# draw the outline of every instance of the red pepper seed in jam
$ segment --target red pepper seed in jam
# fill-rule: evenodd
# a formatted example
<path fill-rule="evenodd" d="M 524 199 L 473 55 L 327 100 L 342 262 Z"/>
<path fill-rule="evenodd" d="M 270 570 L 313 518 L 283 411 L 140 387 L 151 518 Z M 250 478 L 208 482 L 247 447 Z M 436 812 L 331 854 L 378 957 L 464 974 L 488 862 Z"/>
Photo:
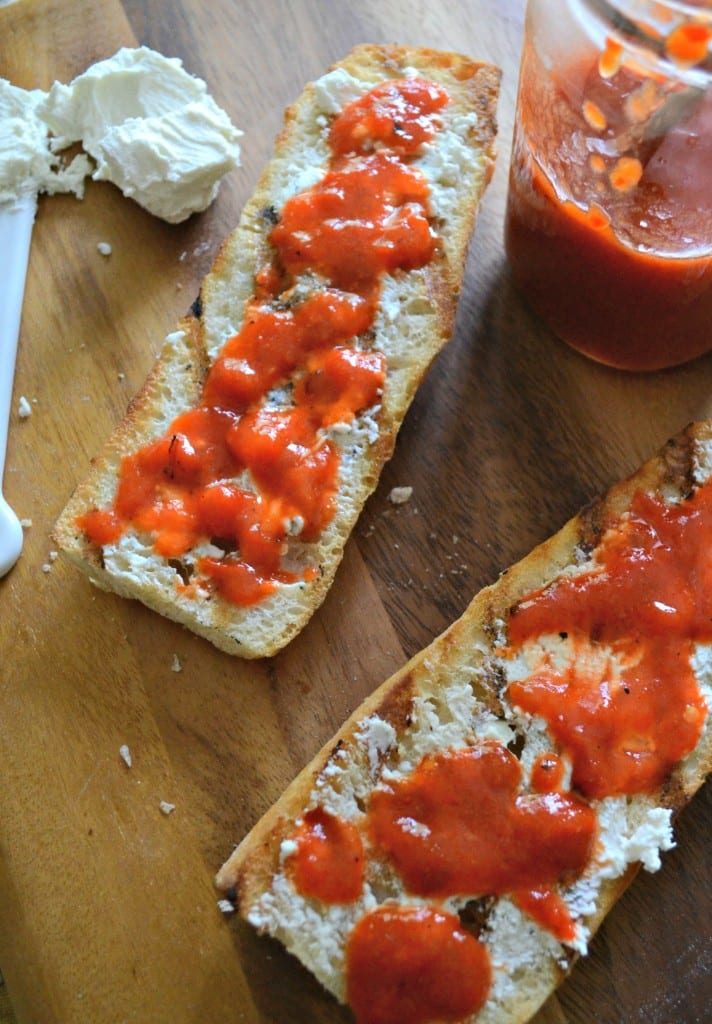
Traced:
<path fill-rule="evenodd" d="M 693 65 L 704 61 L 707 57 L 712 36 L 712 30 L 706 25 L 691 23 L 679 25 L 668 37 L 665 45 L 668 56 L 681 65 Z"/>
<path fill-rule="evenodd" d="M 339 449 L 322 435 L 325 428 L 351 421 L 358 413 L 379 404 L 388 370 L 382 353 L 363 350 L 354 340 L 370 331 L 376 314 L 382 274 L 424 266 L 431 260 L 437 244 L 429 223 L 429 190 L 424 176 L 405 162 L 439 129 L 438 113 L 449 97 L 434 83 L 415 77 L 383 83 L 344 109 L 331 125 L 331 163 L 322 181 L 287 201 L 270 236 L 274 258 L 256 274 L 254 299 L 247 304 L 243 326 L 222 348 L 209 372 L 197 407 L 176 418 L 165 435 L 123 459 L 114 508 L 93 510 L 78 519 L 79 526 L 97 546 L 116 542 L 129 526 L 150 534 L 158 554 L 178 558 L 202 542 L 213 541 L 226 553 L 222 557 L 205 556 L 197 562 L 198 574 L 234 604 L 251 605 L 265 598 L 280 583 L 315 578 L 314 566 L 297 576 L 280 568 L 290 534 L 314 541 L 333 519 L 339 472 Z M 271 389 L 288 384 L 292 387 L 293 407 L 267 408 L 263 402 Z M 327 282 L 307 295 L 294 288 L 299 275 L 312 273 Z M 238 482 L 247 471 L 250 482 Z"/>
<path fill-rule="evenodd" d="M 491 984 L 491 967 L 486 947 L 462 928 L 456 916 L 426 908 L 383 906 L 361 918 L 350 935 L 347 946 L 347 997 L 359 1024 L 426 1024 L 433 1021 L 461 1021 L 478 1012 L 486 1000 Z"/>
<path fill-rule="evenodd" d="M 570 663 L 563 668 L 544 663 L 531 677 L 509 685 L 510 700 L 526 711 L 545 718 L 554 737 L 573 760 L 572 783 L 591 798 L 656 791 L 666 780 L 673 766 L 697 746 L 708 709 L 695 677 L 691 661 L 694 643 L 712 641 L 712 569 L 708 556 L 712 534 L 712 489 L 708 484 L 683 503 L 671 506 L 641 492 L 635 495 L 630 512 L 619 522 L 612 522 L 596 554 L 596 565 L 591 571 L 564 578 L 523 600 L 513 612 L 509 622 L 509 648 L 513 653 L 526 642 L 564 631 L 572 650 Z M 610 671 L 586 669 L 587 654 L 603 645 L 611 647 Z"/>

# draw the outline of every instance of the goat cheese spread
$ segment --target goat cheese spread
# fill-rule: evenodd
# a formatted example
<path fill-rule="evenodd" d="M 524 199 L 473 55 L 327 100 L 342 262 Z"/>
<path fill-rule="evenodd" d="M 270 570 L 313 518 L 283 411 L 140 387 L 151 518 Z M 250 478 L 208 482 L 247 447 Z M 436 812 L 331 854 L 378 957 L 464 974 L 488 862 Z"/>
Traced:
<path fill-rule="evenodd" d="M 215 199 L 222 177 L 240 163 L 239 137 L 243 134 L 208 94 L 206 83 L 185 71 L 179 58 L 168 58 L 145 47 L 120 49 L 114 56 L 94 65 L 67 85 L 55 82 L 48 92 L 21 90 L 3 80 L 0 84 L 0 201 L 29 191 L 44 192 L 73 191 L 81 198 L 84 179 L 90 173 L 95 180 L 109 180 L 151 213 L 171 223 L 181 222 L 193 213 L 203 210 Z M 85 153 L 77 157 L 64 169 L 57 154 L 78 141 L 95 162 L 94 170 Z"/>
<path fill-rule="evenodd" d="M 0 78 L 0 204 L 12 203 L 26 196 L 34 196 L 40 192 L 52 193 L 73 191 L 81 198 L 84 180 L 91 171 L 89 159 L 83 154 L 76 156 L 68 166 L 62 165 L 60 158 L 50 150 L 47 138 L 47 127 L 38 114 L 38 107 L 45 95 L 39 90 L 28 91 L 14 86 L 7 80 Z"/>

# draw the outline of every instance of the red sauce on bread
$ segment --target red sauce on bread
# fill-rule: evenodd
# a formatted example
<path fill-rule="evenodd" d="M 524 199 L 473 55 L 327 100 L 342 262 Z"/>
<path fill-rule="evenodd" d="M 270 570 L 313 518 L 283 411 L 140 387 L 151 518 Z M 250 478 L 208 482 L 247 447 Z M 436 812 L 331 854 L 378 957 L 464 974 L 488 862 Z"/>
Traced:
<path fill-rule="evenodd" d="M 542 793 L 553 792 L 562 788 L 564 776 L 564 764 L 556 754 L 547 753 L 539 756 L 534 763 L 531 773 L 531 785 L 533 790 Z"/>
<path fill-rule="evenodd" d="M 712 486 L 706 485 L 676 505 L 638 491 L 624 515 L 609 517 L 590 564 L 526 596 L 511 610 L 502 658 L 519 657 L 528 643 L 534 667 L 505 691 L 514 705 L 546 720 L 556 749 L 537 755 L 527 778 L 516 755 L 496 741 L 430 753 L 403 776 L 382 778 L 356 820 L 331 823 L 317 839 L 303 840 L 304 824 L 295 835 L 303 856 L 317 847 L 312 862 L 319 880 L 302 883 L 290 867 L 289 876 L 304 896 L 339 888 L 356 855 L 338 851 L 358 849 L 358 867 L 352 882 L 353 902 L 364 893 L 363 854 L 399 878 L 400 900 L 360 914 L 345 947 L 348 997 L 359 1024 L 458 1020 L 476 1013 L 486 1000 L 493 979 L 489 955 L 465 912 L 461 919 L 443 910 L 448 901 L 504 896 L 563 944 L 575 945 L 580 929 L 560 890 L 587 870 L 598 840 L 597 798 L 660 791 L 675 765 L 697 746 L 708 710 L 692 666 L 693 644 L 712 642 L 712 581 L 708 554 L 712 525 Z M 333 834 L 334 851 L 327 855 L 318 847 Z M 349 827 L 360 833 L 362 847 L 347 835 Z"/>
<path fill-rule="evenodd" d="M 278 248 L 282 265 L 293 275 L 313 270 L 348 292 L 370 295 L 384 272 L 411 269 L 425 265 L 434 253 L 435 241 L 428 219 L 427 202 L 429 190 L 425 179 L 391 153 L 380 152 L 367 156 L 355 156 L 339 161 L 320 183 L 288 201 L 279 222 L 272 232 L 271 239 Z"/>
<path fill-rule="evenodd" d="M 288 859 L 288 870 L 295 886 L 302 894 L 318 899 L 326 903 L 348 903 L 357 899 L 362 892 L 364 869 L 364 851 L 360 833 L 354 825 L 326 811 L 319 806 L 306 813 L 297 830 L 295 837 L 296 850 Z"/>
<path fill-rule="evenodd" d="M 544 791 L 522 791 L 522 770 L 516 757 L 500 744 L 492 742 L 477 748 L 464 748 L 426 756 L 407 777 L 373 790 L 362 827 L 369 846 L 397 872 L 410 896 L 441 900 L 465 894 L 472 897 L 506 893 L 528 914 L 562 941 L 573 941 L 577 930 L 566 905 L 551 887 L 578 875 L 588 863 L 598 827 L 594 810 L 579 797 L 559 791 L 558 758 L 548 754 L 548 768 L 542 767 Z M 457 1020 L 477 1012 L 486 998 L 492 979 L 487 949 L 451 914 L 421 907 L 383 905 L 361 917 L 349 937 L 347 949 L 348 999 L 360 1024 Z M 298 892 L 326 903 L 355 901 L 362 893 L 364 849 L 356 826 L 316 807 L 306 814 L 294 834 L 295 850 L 286 861 L 288 874 Z"/>
<path fill-rule="evenodd" d="M 681 504 L 669 505 L 640 491 L 634 497 L 630 511 L 604 535 L 591 570 L 560 578 L 547 588 L 523 600 L 512 613 L 508 626 L 510 650 L 534 639 L 564 632 L 574 654 L 562 667 L 545 656 L 541 667 L 530 678 L 509 685 L 509 698 L 522 709 L 546 719 L 552 734 L 573 761 L 572 784 L 590 798 L 657 791 L 675 764 L 696 747 L 708 712 L 691 663 L 694 643 L 712 641 L 712 594 L 708 552 L 712 527 L 712 488 L 706 485 Z M 591 660 L 604 644 L 610 655 L 601 672 L 600 659 Z"/>
<path fill-rule="evenodd" d="M 330 129 L 330 142 L 332 151 L 337 158 L 356 153 L 368 153 L 383 148 L 402 157 L 416 154 L 423 144 L 429 142 L 433 134 L 433 113 L 443 107 L 447 97 L 443 89 L 434 83 L 418 77 L 411 77 L 400 80 L 383 82 L 361 98 L 354 101 L 347 106 Z"/>
<path fill-rule="evenodd" d="M 515 890 L 511 895 L 515 903 L 523 912 L 536 921 L 562 943 L 572 943 L 576 936 L 576 925 L 565 902 L 558 893 L 548 887 L 521 890 Z"/>
<path fill-rule="evenodd" d="M 429 1022 L 461 1021 L 476 1013 L 485 1002 L 491 983 L 491 968 L 486 947 L 462 927 L 457 916 L 428 908 L 382 906 L 362 917 L 349 936 L 347 947 L 348 975 L 347 997 L 359 1024 L 425 1024 Z"/>
<path fill-rule="evenodd" d="M 202 543 L 212 542 L 222 553 L 206 555 L 196 562 L 201 586 L 208 581 L 227 601 L 246 606 L 262 600 L 280 584 L 314 578 L 316 567 L 287 570 L 282 563 L 291 537 L 313 542 L 333 519 L 339 479 L 340 452 L 324 431 L 378 405 L 386 379 L 386 357 L 361 342 L 373 325 L 383 274 L 426 266 L 438 244 L 429 222 L 428 183 L 407 160 L 438 130 L 437 114 L 449 97 L 436 84 L 415 77 L 385 82 L 345 108 L 330 127 L 331 163 L 321 182 L 288 199 L 270 236 L 274 257 L 256 276 L 255 295 L 247 306 L 242 329 L 224 345 L 209 371 L 197 408 L 178 416 L 163 436 L 122 459 L 117 496 L 111 508 L 91 510 L 77 521 L 89 540 L 100 547 L 117 541 L 128 527 L 149 534 L 158 555 L 176 559 Z M 299 276 L 316 274 L 324 283 L 306 293 Z M 270 391 L 287 386 L 292 396 L 286 402 L 269 402 Z"/>
<path fill-rule="evenodd" d="M 596 829 L 596 814 L 578 797 L 560 792 L 530 793 L 521 792 L 522 772 L 518 759 L 501 744 L 492 743 L 479 747 L 448 751 L 425 757 L 411 775 L 373 791 L 369 811 L 370 833 L 375 846 L 384 852 L 400 874 L 408 891 L 416 896 L 444 898 L 461 894 L 478 896 L 546 886 L 579 874 L 589 860 Z"/>

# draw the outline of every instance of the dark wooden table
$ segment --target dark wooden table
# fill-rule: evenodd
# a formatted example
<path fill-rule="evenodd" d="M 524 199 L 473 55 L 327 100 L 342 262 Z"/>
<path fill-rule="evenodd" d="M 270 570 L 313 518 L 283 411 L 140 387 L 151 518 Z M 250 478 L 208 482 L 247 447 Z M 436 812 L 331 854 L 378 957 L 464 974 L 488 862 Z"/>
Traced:
<path fill-rule="evenodd" d="M 195 1024 L 344 1022 L 350 1019 L 281 949 L 218 912 L 212 876 L 238 840 L 364 696 L 461 613 L 479 588 L 555 530 L 587 500 L 635 467 L 689 420 L 712 415 L 712 357 L 667 373 L 641 377 L 603 369 L 568 350 L 530 315 L 510 283 L 502 247 L 502 225 L 524 0 L 428 0 L 210 0 L 21 0 L 0 11 L 0 74 L 27 88 L 69 80 L 93 62 L 137 41 L 184 60 L 245 132 L 242 168 L 230 175 L 211 210 L 175 228 L 154 220 L 108 185 L 91 183 L 82 203 L 69 196 L 42 200 L 34 234 L 13 405 L 26 395 L 34 414 L 12 421 L 4 490 L 21 516 L 32 521 L 21 562 L 0 584 L 0 964 L 19 1024 Z M 136 604 L 97 592 L 52 554 L 51 524 L 150 367 L 160 342 L 189 304 L 269 155 L 286 104 L 354 44 L 384 40 L 457 49 L 502 65 L 500 157 L 472 247 L 455 335 L 419 392 L 388 467 L 353 536 L 330 597 L 303 634 L 277 658 L 242 664 Z M 706 1018 L 710 956 L 709 786 L 678 821 L 678 844 L 659 875 L 640 877 L 607 920 L 587 959 L 537 1017 L 537 1024 L 693 1024 Z M 396 484 L 414 487 L 409 503 L 393 507 L 387 496 Z M 124 742 L 134 755 L 130 770 L 118 755 Z M 114 246 L 109 259 L 96 253 L 99 240 Z M 162 799 L 176 805 L 170 817 L 160 813 Z"/>

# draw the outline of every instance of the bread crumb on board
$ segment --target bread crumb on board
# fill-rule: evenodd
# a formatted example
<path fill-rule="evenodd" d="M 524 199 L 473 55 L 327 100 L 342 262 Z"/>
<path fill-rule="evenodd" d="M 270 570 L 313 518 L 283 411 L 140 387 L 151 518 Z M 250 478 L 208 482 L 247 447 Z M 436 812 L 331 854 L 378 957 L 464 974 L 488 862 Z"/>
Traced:
<path fill-rule="evenodd" d="M 397 486 L 392 488 L 389 494 L 389 500 L 392 504 L 397 505 L 404 504 L 409 501 L 413 493 L 413 486 Z"/>

